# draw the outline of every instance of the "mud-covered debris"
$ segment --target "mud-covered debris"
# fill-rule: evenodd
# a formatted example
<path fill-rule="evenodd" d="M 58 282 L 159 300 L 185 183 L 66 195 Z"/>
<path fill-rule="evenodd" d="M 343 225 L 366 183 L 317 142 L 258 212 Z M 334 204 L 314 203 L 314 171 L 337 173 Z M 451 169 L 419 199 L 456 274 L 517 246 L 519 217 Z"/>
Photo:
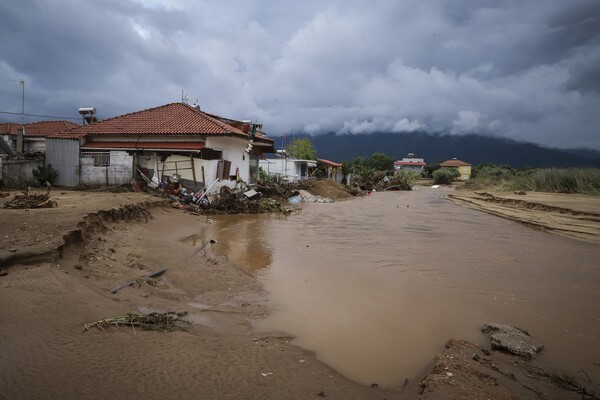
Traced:
<path fill-rule="evenodd" d="M 527 331 L 510 325 L 495 323 L 488 323 L 483 326 L 482 331 L 490 338 L 492 348 L 509 352 L 518 356 L 528 359 L 534 359 L 537 355 L 545 346 L 533 340 Z"/>
<path fill-rule="evenodd" d="M 36 193 L 30 192 L 30 189 L 24 190 L 21 195 L 15 195 L 10 201 L 6 203 L 5 208 L 20 209 L 45 208 L 49 208 L 56 207 L 57 203 L 50 199 L 50 189 L 49 187 L 46 193 Z"/>
<path fill-rule="evenodd" d="M 147 281 L 152 278 L 162 275 L 168 269 L 161 269 L 148 274 L 134 280 L 129 281 L 124 284 L 114 288 L 110 291 L 113 294 L 117 293 L 119 290 L 129 286 L 133 286 L 135 284 L 140 282 L 140 280 L 145 280 Z"/>
<path fill-rule="evenodd" d="M 84 331 L 87 331 L 94 327 L 103 330 L 110 327 L 137 327 L 144 330 L 163 331 L 185 330 L 191 323 L 183 318 L 189 313 L 185 312 L 168 312 L 162 313 L 154 312 L 149 314 L 132 314 L 104 319 L 89 323 L 84 324 Z"/>
<path fill-rule="evenodd" d="M 301 189 L 300 191 L 299 189 L 299 195 L 302 201 L 308 202 L 325 203 L 331 203 L 332 199 L 326 197 L 314 195 L 305 190 Z"/>
<path fill-rule="evenodd" d="M 412 186 L 407 181 L 405 176 L 401 175 L 387 176 L 385 172 L 379 171 L 367 176 L 353 176 L 351 186 L 359 190 L 368 192 L 377 191 L 402 190 L 412 190 Z"/>

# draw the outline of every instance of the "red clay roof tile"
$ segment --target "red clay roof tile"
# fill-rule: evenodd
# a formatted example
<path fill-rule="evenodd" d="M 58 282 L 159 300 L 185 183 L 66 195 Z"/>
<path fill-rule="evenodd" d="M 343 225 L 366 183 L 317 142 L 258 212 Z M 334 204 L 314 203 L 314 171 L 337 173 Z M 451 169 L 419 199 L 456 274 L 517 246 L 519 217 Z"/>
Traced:
<path fill-rule="evenodd" d="M 197 109 L 183 103 L 173 103 L 123 115 L 79 127 L 70 131 L 72 133 L 81 133 L 87 136 L 112 135 L 187 135 L 191 134 L 198 135 L 232 135 L 248 137 L 246 133 L 232 126 L 218 120 Z"/>
<path fill-rule="evenodd" d="M 93 142 L 88 142 L 81 146 L 82 149 L 108 149 L 137 150 L 200 150 L 205 147 L 205 142 L 149 142 L 127 141 L 95 141 Z"/>
<path fill-rule="evenodd" d="M 455 159 L 451 159 L 453 160 L 448 160 L 441 163 L 440 164 L 441 167 L 453 167 L 466 166 L 470 166 L 472 165 L 468 163 L 461 160 Z"/>
<path fill-rule="evenodd" d="M 80 125 L 69 121 L 61 120 L 56 121 L 42 121 L 25 124 L 25 136 L 49 136 L 75 128 L 79 127 Z M 0 126 L 0 134 L 9 134 L 16 135 L 22 124 L 14 123 L 2 123 Z"/>

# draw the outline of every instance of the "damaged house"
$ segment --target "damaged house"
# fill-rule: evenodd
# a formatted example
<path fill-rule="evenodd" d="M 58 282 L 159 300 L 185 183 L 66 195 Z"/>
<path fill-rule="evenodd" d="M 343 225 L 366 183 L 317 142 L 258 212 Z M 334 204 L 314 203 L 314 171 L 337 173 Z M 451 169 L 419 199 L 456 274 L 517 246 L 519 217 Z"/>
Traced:
<path fill-rule="evenodd" d="M 259 124 L 229 119 L 202 112 L 199 107 L 181 103 L 173 103 L 132 113 L 92 123 L 49 137 L 46 144 L 46 161 L 58 171 L 57 186 L 107 186 L 129 184 L 135 179 L 141 182 L 160 182 L 167 178 L 178 181 L 190 189 L 209 188 L 213 194 L 223 185 L 234 186 L 236 182 L 243 181 L 249 184 L 257 183 L 259 158 L 264 153 L 274 152 L 274 142 L 263 133 Z"/>
<path fill-rule="evenodd" d="M 80 125 L 67 121 L 62 120 L 58 121 L 42 121 L 30 123 L 22 125 L 17 123 L 0 123 L 0 180 L 5 184 L 7 188 L 20 188 L 27 184 L 33 177 L 32 171 L 44 165 L 44 154 L 47 137 L 69 129 L 77 128 Z"/>

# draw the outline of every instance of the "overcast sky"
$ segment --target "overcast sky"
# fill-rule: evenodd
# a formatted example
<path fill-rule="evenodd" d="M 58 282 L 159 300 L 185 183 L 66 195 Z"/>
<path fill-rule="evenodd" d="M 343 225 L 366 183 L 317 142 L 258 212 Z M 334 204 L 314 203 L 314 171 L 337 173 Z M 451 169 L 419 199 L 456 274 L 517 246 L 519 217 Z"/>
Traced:
<path fill-rule="evenodd" d="M 296 1 L 238 0 L 1 0 L 0 5 L 0 112 L 21 112 L 21 88 L 16 80 L 25 79 L 25 113 L 55 116 L 77 117 L 77 108 L 95 106 L 101 119 L 182 100 L 182 89 L 191 104 L 197 100 L 203 110 L 236 119 L 250 119 L 264 123 L 266 132 L 273 136 L 303 131 L 314 133 L 333 131 L 354 134 L 377 131 L 404 132 L 419 130 L 457 134 L 482 133 L 559 147 L 587 147 L 600 149 L 600 0 L 382 0 Z M 0 113 L 0 121 L 20 121 L 20 117 Z"/>

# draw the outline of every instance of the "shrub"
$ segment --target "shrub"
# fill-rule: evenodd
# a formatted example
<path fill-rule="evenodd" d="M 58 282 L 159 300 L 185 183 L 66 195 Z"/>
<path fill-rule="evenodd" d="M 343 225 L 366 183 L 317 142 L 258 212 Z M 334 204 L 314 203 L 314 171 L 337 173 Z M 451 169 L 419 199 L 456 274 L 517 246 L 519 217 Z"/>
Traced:
<path fill-rule="evenodd" d="M 550 168 L 524 171 L 517 174 L 514 179 L 506 184 L 506 189 L 511 190 L 539 191 L 544 192 L 573 193 L 596 195 L 600 195 L 600 170 L 595 168 L 572 168 L 564 169 Z"/>
<path fill-rule="evenodd" d="M 461 176 L 459 170 L 452 168 L 442 168 L 433 172 L 433 176 L 435 183 L 440 184 L 449 184 L 455 179 Z"/>
<path fill-rule="evenodd" d="M 421 176 L 419 172 L 411 170 L 403 170 L 401 169 L 394 174 L 393 179 L 398 180 L 405 183 L 409 185 L 413 185 L 416 181 L 420 179 Z"/>
<path fill-rule="evenodd" d="M 46 165 L 48 166 L 40 166 L 36 169 L 32 170 L 33 178 L 29 186 L 38 187 L 42 187 L 46 186 L 46 181 L 51 185 L 53 185 L 59 173 L 53 168 L 51 164 Z"/>

